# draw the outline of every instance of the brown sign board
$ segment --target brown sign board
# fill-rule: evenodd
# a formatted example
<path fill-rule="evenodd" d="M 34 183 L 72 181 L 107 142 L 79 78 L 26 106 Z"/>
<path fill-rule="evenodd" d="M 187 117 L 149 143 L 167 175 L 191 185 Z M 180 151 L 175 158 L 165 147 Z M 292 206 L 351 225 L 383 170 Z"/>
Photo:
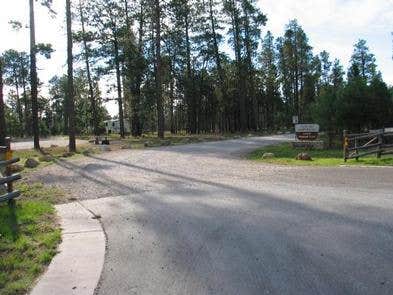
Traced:
<path fill-rule="evenodd" d="M 298 140 L 307 141 L 312 141 L 318 139 L 318 133 L 308 132 L 298 132 L 296 133 L 296 137 Z"/>
<path fill-rule="evenodd" d="M 319 133 L 319 125 L 317 124 L 297 124 L 295 127 L 296 136 L 297 140 L 304 141 L 313 141 L 318 139 Z"/>

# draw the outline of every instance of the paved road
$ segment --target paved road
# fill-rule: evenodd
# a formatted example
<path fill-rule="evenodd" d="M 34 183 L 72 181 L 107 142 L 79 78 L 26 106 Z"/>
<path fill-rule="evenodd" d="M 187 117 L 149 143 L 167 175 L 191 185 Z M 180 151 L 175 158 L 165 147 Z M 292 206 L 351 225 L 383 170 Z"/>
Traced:
<path fill-rule="evenodd" d="M 287 139 L 283 137 L 266 137 L 136 151 L 123 151 L 95 156 L 83 161 L 64 162 L 59 166 L 49 166 L 33 177 L 69 188 L 89 209 L 102 216 L 102 222 L 108 238 L 107 254 L 98 294 L 106 295 L 125 294 L 309 294 L 393 294 L 393 168 L 337 168 L 285 167 L 252 163 L 240 158 L 240 154 L 250 149 Z"/>

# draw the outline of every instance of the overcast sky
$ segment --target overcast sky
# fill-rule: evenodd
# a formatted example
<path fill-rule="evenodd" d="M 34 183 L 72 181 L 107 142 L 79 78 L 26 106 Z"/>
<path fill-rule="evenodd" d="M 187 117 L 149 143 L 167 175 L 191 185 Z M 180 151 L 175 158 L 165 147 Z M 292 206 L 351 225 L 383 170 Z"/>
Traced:
<path fill-rule="evenodd" d="M 391 32 L 393 32 L 393 0 L 303 0 L 299 1 L 287 0 L 259 0 L 260 9 L 268 16 L 268 22 L 262 34 L 270 29 L 276 37 L 282 35 L 285 27 L 289 20 L 296 18 L 302 26 L 310 39 L 310 44 L 314 49 L 314 53 L 326 50 L 330 53 L 332 58 L 339 58 L 346 68 L 352 53 L 353 44 L 360 38 L 367 40 L 370 51 L 376 55 L 378 67 L 387 83 L 393 86 L 393 44 Z M 53 76 L 65 73 L 66 52 L 65 51 L 64 0 L 54 0 L 54 9 L 58 14 L 55 19 L 50 18 L 46 10 L 37 5 L 36 14 L 36 28 L 37 42 L 52 43 L 56 51 L 49 62 L 40 59 L 38 65 L 39 69 L 38 73 L 41 80 L 46 82 Z M 28 0 L 1 0 L 2 6 L 0 13 L 0 52 L 10 48 L 28 51 L 29 41 L 27 28 L 18 33 L 11 31 L 8 20 L 18 20 L 28 24 Z M 107 106 L 112 115 L 117 114 L 117 106 L 112 102 Z"/>

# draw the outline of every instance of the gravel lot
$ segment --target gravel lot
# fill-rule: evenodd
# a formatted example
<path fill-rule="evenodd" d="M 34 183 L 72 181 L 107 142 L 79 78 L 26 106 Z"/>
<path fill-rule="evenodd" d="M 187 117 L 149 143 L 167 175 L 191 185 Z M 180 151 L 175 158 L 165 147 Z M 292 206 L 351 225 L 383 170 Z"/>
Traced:
<path fill-rule="evenodd" d="M 257 147 L 287 140 L 286 135 L 235 140 L 142 150 L 125 150 L 107 153 L 88 158 L 61 162 L 38 171 L 29 178 L 64 187 L 92 211 L 100 215 L 108 240 L 107 255 L 98 294 L 337 294 L 393 294 L 393 168 L 328 168 L 276 166 L 250 162 L 242 159 L 240 155 Z"/>
<path fill-rule="evenodd" d="M 40 139 L 40 146 L 43 148 L 48 148 L 52 146 L 50 145 L 55 145 L 57 146 L 64 147 L 68 146 L 68 138 L 62 137 L 50 137 L 52 138 Z M 12 142 L 12 149 L 15 150 L 21 150 L 32 149 L 34 148 L 34 144 L 32 139 L 27 139 L 25 140 L 19 140 L 15 142 Z M 83 140 L 79 140 L 78 138 L 77 143 L 78 145 L 87 144 L 88 142 L 89 141 Z"/>

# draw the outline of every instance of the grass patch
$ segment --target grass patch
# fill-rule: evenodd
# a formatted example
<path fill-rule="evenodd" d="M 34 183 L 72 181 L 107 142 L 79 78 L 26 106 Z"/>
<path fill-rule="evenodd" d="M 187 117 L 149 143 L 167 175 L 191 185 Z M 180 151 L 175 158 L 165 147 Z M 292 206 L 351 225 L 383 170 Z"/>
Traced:
<path fill-rule="evenodd" d="M 35 279 L 43 272 L 57 251 L 57 247 L 61 239 L 61 233 L 56 220 L 54 208 L 50 202 L 36 199 L 32 200 L 27 200 L 17 201 L 15 207 L 11 208 L 6 204 L 0 204 L 0 295 L 10 295 L 25 294 L 33 284 Z"/>
<path fill-rule="evenodd" d="M 23 180 L 16 183 L 14 188 L 21 191 L 22 195 L 18 200 L 26 201 L 30 201 L 32 200 L 37 201 L 41 201 L 53 204 L 63 203 L 67 201 L 67 197 L 64 191 L 58 187 L 45 185 L 39 182 L 35 183 L 29 183 Z"/>
<path fill-rule="evenodd" d="M 290 143 L 286 143 L 280 145 L 268 146 L 254 151 L 247 156 L 248 159 L 273 164 L 289 165 L 308 166 L 328 166 L 351 165 L 388 166 L 393 166 L 393 156 L 384 156 L 379 159 L 375 156 L 371 156 L 359 159 L 358 161 L 354 160 L 349 160 L 345 163 L 343 159 L 343 152 L 341 149 L 321 150 L 311 150 L 307 151 L 302 148 L 293 148 Z M 302 161 L 296 160 L 296 156 L 302 152 L 307 152 L 312 157 L 313 161 Z M 263 159 L 262 157 L 264 153 L 274 153 L 275 157 L 271 159 Z"/>
<path fill-rule="evenodd" d="M 61 238 L 61 232 L 57 221 L 53 204 L 64 202 L 66 199 L 66 195 L 61 189 L 50 186 L 46 186 L 41 183 L 36 183 L 30 184 L 24 181 L 15 182 L 15 188 L 21 191 L 22 196 L 16 200 L 16 204 L 14 208 L 10 208 L 6 203 L 0 203 L 0 295 L 12 295 L 25 294 L 33 284 L 36 279 L 45 269 L 57 252 L 57 248 Z"/>

